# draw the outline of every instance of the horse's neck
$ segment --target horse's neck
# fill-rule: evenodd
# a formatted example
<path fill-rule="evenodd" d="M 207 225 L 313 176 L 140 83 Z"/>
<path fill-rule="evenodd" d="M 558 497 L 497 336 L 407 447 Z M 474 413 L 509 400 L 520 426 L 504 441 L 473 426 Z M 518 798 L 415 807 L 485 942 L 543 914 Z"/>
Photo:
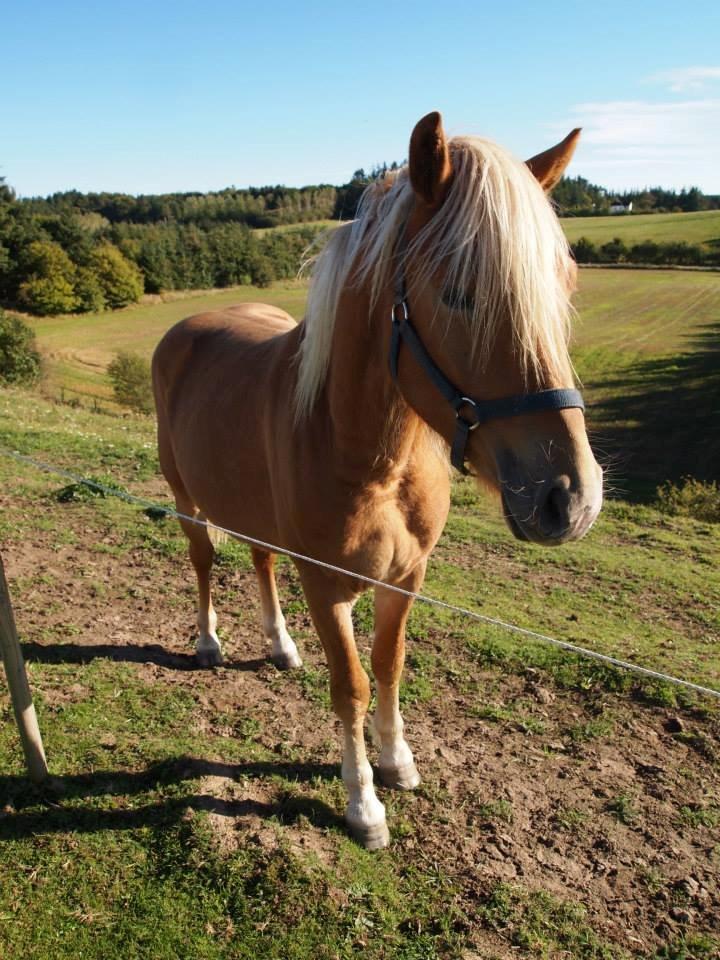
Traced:
<path fill-rule="evenodd" d="M 390 376 L 388 360 L 390 321 L 390 300 L 385 310 L 383 300 L 370 312 L 369 297 L 364 291 L 351 290 L 340 297 L 334 328 L 332 350 L 324 400 L 327 404 L 333 436 L 333 452 L 339 472 L 347 477 L 382 479 L 390 475 L 401 475 L 406 471 L 411 455 L 418 452 L 417 445 L 428 435 L 425 425 L 400 396 Z"/>

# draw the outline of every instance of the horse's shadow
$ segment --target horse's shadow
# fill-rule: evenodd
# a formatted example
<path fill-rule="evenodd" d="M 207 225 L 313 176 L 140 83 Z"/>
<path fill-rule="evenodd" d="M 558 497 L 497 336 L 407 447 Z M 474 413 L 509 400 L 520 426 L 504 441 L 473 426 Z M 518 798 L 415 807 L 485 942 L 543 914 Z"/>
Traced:
<path fill-rule="evenodd" d="M 258 761 L 234 764 L 189 757 L 178 757 L 160 762 L 140 771 L 108 770 L 84 774 L 53 776 L 40 786 L 34 786 L 22 776 L 0 776 L 0 842 L 39 834 L 70 831 L 82 833 L 167 825 L 176 822 L 190 810 L 203 811 L 233 818 L 255 816 L 288 824 L 305 817 L 318 827 L 342 827 L 344 820 L 324 802 L 313 797 L 275 790 L 279 798 L 269 801 L 238 798 L 225 799 L 200 792 L 171 790 L 171 796 L 162 796 L 164 788 L 207 777 L 254 780 L 280 776 L 294 782 L 308 782 L 317 778 L 331 780 L 339 775 L 338 765 L 273 761 Z M 169 652 L 160 645 L 64 644 L 45 645 L 34 642 L 23 642 L 23 656 L 30 662 L 55 663 L 85 663 L 97 658 L 134 663 L 149 663 L 180 671 L 200 670 L 194 655 Z M 226 662 L 226 668 L 254 672 L 271 661 L 259 659 Z M 131 803 L 125 807 L 113 806 L 112 798 L 138 797 L 148 793 L 147 802 Z"/>
<path fill-rule="evenodd" d="M 194 654 L 174 653 L 167 650 L 158 644 L 141 645 L 137 644 L 77 644 L 65 643 L 46 645 L 31 641 L 22 643 L 23 656 L 28 662 L 49 663 L 85 663 L 98 658 L 110 659 L 117 662 L 150 663 L 166 668 L 181 671 L 195 671 L 201 669 Z M 228 669 L 246 672 L 256 671 L 269 662 L 269 659 L 256 658 L 245 660 L 228 660 L 222 665 Z"/>
<path fill-rule="evenodd" d="M 339 775 L 337 766 L 328 764 L 292 763 L 258 761 L 234 764 L 183 756 L 163 761 L 140 771 L 114 770 L 96 771 L 92 773 L 52 777 L 39 786 L 30 785 L 25 777 L 0 775 L 0 797 L 6 805 L 0 816 L 0 842 L 56 832 L 91 833 L 107 830 L 119 830 L 169 826 L 187 815 L 188 810 L 203 811 L 232 818 L 257 816 L 265 820 L 273 818 L 284 824 L 292 824 L 305 817 L 317 827 L 343 827 L 343 818 L 324 802 L 309 796 L 280 793 L 280 798 L 265 802 L 254 799 L 225 799 L 199 792 L 177 792 L 175 788 L 182 782 L 208 777 L 255 780 L 280 775 L 297 782 L 307 782 L 318 778 L 330 780 Z M 137 797 L 149 794 L 146 804 L 112 807 L 112 797 Z M 157 793 L 171 787 L 171 795 L 157 799 Z"/>

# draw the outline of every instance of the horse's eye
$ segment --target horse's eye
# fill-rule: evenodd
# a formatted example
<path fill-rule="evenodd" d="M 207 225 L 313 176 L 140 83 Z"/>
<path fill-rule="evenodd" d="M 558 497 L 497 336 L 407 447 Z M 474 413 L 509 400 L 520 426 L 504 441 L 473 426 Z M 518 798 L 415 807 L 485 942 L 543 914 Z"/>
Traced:
<path fill-rule="evenodd" d="M 473 312 L 475 304 L 474 298 L 469 294 L 459 291 L 451 289 L 444 289 L 442 295 L 443 302 L 449 309 L 469 313 Z"/>

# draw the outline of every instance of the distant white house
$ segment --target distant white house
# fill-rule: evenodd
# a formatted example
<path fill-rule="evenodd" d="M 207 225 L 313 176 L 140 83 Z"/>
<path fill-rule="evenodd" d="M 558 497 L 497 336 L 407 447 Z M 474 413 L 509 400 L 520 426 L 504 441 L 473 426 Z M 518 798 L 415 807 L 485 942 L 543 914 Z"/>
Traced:
<path fill-rule="evenodd" d="M 615 201 L 610 205 L 609 210 L 610 214 L 621 214 L 630 213 L 633 207 L 632 200 L 626 205 L 619 201 Z"/>

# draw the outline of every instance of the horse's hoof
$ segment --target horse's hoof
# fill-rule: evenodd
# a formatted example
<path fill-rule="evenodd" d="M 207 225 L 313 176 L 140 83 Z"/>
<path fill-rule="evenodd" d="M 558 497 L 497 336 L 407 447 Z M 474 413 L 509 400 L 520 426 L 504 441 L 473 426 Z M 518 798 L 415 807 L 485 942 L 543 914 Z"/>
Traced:
<path fill-rule="evenodd" d="M 218 649 L 209 648 L 211 649 L 196 650 L 196 658 L 198 665 L 202 668 L 209 668 L 223 665 L 224 660 L 221 651 Z"/>
<path fill-rule="evenodd" d="M 300 656 L 296 653 L 292 653 L 288 654 L 280 654 L 271 658 L 272 662 L 278 670 L 283 671 L 300 668 L 303 665 Z"/>
<path fill-rule="evenodd" d="M 388 846 L 390 842 L 390 836 L 387 824 L 384 820 L 383 822 L 370 826 L 348 823 L 349 830 L 356 841 L 367 850 L 375 850 L 382 849 Z"/>
<path fill-rule="evenodd" d="M 384 786 L 391 789 L 402 790 L 411 790 L 416 788 L 420 784 L 421 780 L 419 773 L 414 762 L 398 768 L 380 767 L 378 769 L 380 779 Z"/>

